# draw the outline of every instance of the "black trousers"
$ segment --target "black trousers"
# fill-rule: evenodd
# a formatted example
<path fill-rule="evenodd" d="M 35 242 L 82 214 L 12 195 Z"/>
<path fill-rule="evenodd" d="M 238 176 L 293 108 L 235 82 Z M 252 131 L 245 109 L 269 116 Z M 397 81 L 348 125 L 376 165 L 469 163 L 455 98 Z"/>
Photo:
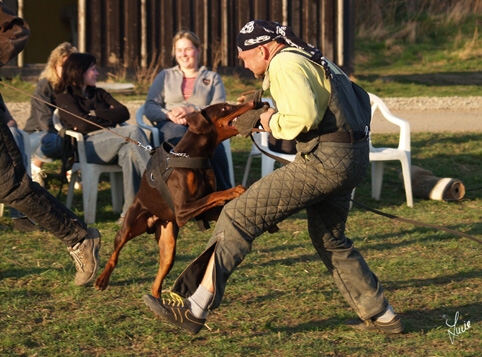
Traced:
<path fill-rule="evenodd" d="M 68 209 L 45 189 L 35 182 L 33 182 L 26 172 L 22 159 L 21 153 L 15 142 L 10 130 L 4 120 L 3 115 L 5 107 L 0 95 L 0 202 L 5 204 L 18 210 L 37 222 L 41 226 L 57 237 L 67 246 L 72 246 L 87 236 L 86 224 L 78 218 L 75 214 Z"/>

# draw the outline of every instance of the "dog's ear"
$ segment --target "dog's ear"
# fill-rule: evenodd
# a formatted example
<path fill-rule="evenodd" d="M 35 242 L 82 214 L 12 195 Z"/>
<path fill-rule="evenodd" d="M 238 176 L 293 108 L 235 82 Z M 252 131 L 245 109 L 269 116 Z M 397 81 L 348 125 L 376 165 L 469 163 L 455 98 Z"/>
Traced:
<path fill-rule="evenodd" d="M 211 132 L 212 130 L 212 126 L 209 119 L 204 116 L 202 111 L 200 112 L 196 111 L 196 112 L 191 113 L 186 117 L 190 131 L 196 134 L 206 134 Z"/>

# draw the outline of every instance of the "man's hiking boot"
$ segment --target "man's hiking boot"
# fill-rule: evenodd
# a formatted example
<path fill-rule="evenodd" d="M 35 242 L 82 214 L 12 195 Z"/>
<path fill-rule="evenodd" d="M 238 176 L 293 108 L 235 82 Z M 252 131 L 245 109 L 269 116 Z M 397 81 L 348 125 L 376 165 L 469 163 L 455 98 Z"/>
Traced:
<path fill-rule="evenodd" d="M 88 228 L 88 234 L 83 241 L 76 244 L 72 247 L 68 248 L 69 253 L 75 262 L 77 272 L 75 278 L 75 285 L 82 286 L 87 284 L 94 279 L 94 278 L 99 266 L 99 252 L 101 244 L 101 239 L 99 231 L 94 228 Z"/>
<path fill-rule="evenodd" d="M 143 299 L 146 305 L 153 311 L 155 315 L 174 324 L 175 325 L 184 329 L 194 336 L 196 334 L 201 330 L 207 320 L 195 317 L 191 312 L 190 307 L 190 302 L 188 299 L 184 299 L 180 296 L 174 293 L 171 293 L 172 299 L 158 299 L 148 294 L 144 295 Z"/>
<path fill-rule="evenodd" d="M 366 331 L 375 331 L 394 334 L 398 334 L 403 333 L 403 325 L 400 316 L 396 315 L 392 320 L 386 323 L 375 321 L 377 320 L 361 320 L 361 319 L 349 321 L 348 325 L 356 329 Z"/>

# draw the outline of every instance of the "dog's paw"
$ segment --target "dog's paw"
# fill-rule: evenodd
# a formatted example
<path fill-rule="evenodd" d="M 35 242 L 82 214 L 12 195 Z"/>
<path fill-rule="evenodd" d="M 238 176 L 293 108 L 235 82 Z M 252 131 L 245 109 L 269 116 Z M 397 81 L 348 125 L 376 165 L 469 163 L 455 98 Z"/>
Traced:
<path fill-rule="evenodd" d="M 239 197 L 241 195 L 247 190 L 244 186 L 240 185 L 238 185 L 233 188 L 233 193 L 235 197 Z"/>
<path fill-rule="evenodd" d="M 105 291 L 109 283 L 109 279 L 107 277 L 107 279 L 102 275 L 96 279 L 96 280 L 94 284 L 94 288 L 100 291 Z"/>

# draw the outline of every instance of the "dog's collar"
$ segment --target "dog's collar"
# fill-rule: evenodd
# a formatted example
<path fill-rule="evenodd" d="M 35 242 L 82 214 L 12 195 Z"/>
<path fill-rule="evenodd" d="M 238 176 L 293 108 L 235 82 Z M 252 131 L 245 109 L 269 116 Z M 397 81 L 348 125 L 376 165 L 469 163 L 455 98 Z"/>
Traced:
<path fill-rule="evenodd" d="M 174 156 L 178 157 L 182 157 L 186 158 L 190 156 L 189 155 L 185 153 L 178 153 L 174 152 L 174 149 L 171 149 L 169 153 Z"/>

